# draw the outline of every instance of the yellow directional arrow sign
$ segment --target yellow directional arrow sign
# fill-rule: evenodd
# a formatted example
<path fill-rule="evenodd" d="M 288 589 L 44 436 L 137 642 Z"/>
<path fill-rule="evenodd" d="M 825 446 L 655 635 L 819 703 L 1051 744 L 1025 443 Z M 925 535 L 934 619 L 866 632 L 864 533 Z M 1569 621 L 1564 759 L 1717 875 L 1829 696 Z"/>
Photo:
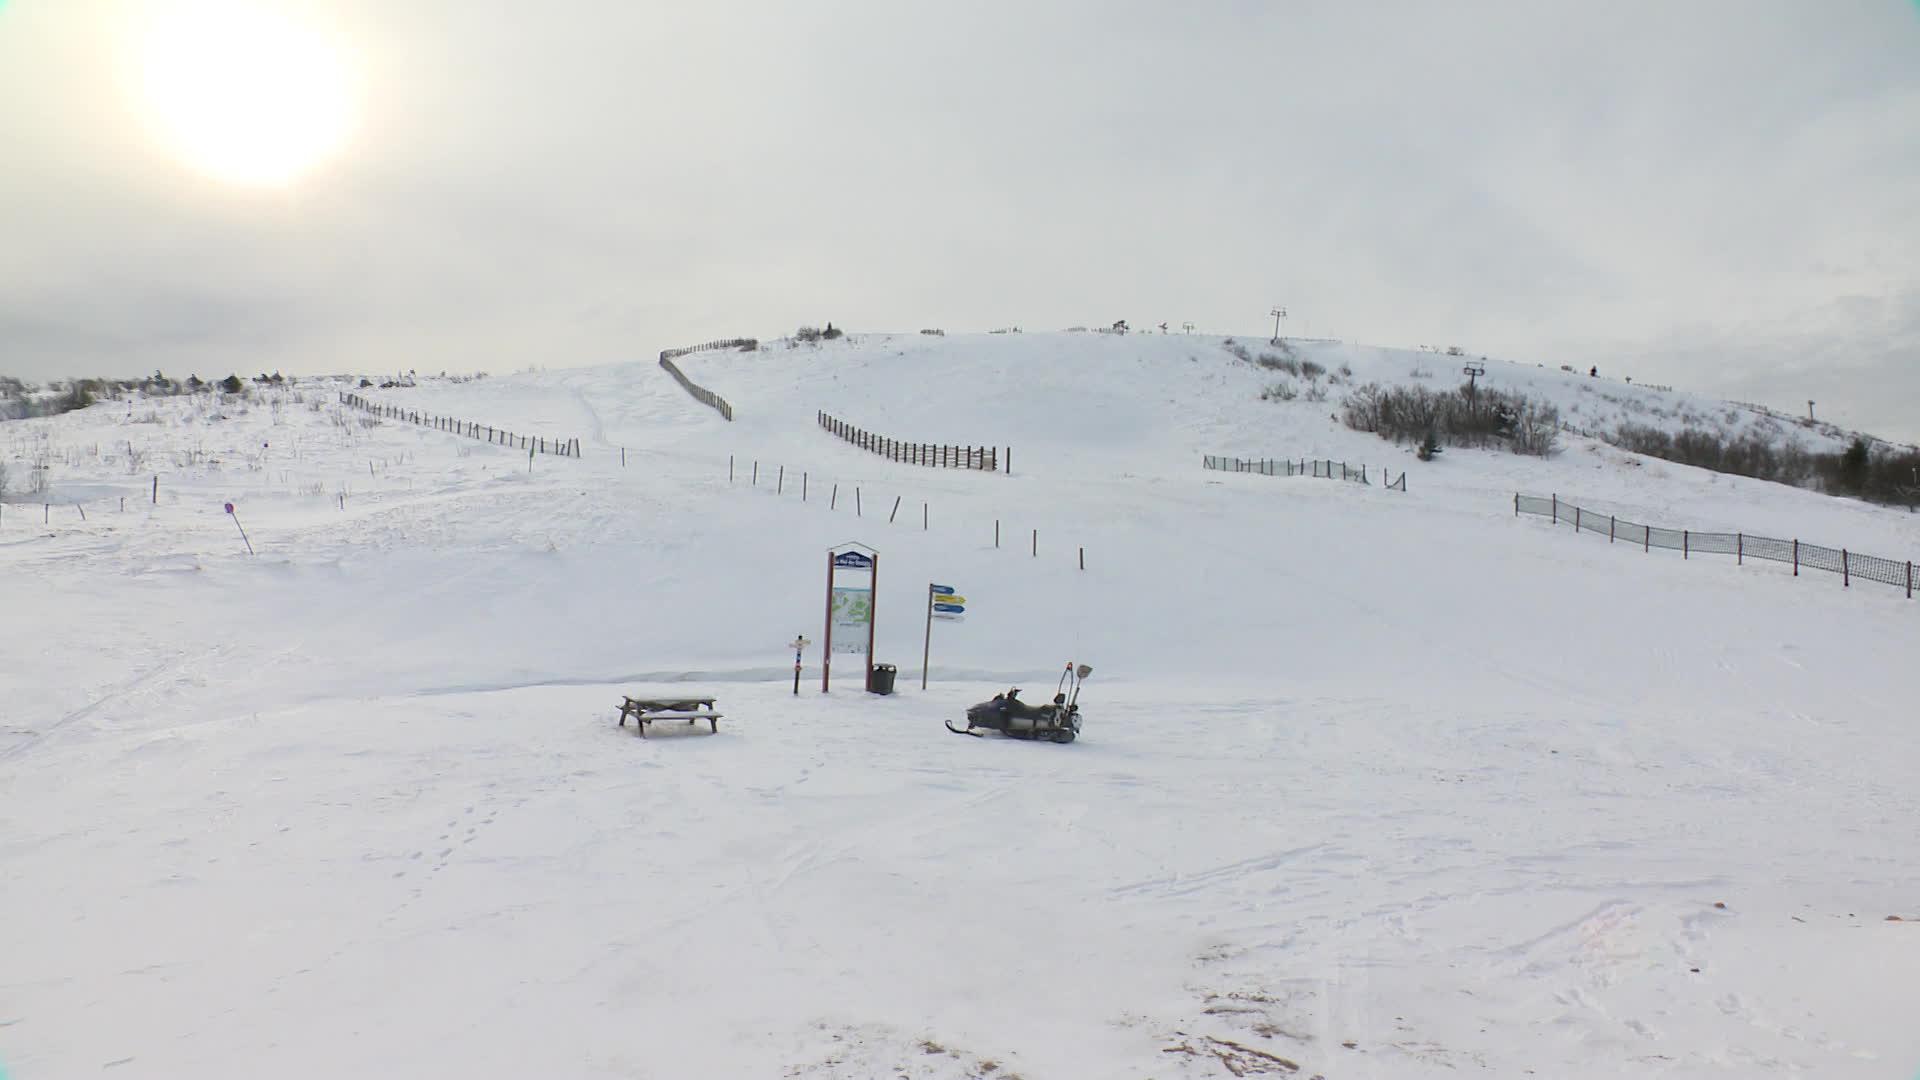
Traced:
<path fill-rule="evenodd" d="M 933 596 L 933 602 L 937 604 L 963 604 L 967 601 L 964 596 L 953 594 L 940 593 Z"/>

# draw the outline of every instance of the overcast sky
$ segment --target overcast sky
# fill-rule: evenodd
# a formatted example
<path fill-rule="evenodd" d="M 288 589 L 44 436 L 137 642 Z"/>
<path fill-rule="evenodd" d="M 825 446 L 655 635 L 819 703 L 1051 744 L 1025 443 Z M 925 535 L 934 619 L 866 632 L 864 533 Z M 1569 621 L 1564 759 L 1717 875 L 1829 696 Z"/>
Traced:
<path fill-rule="evenodd" d="M 0 372 L 34 378 L 90 374 L 522 369 L 644 358 L 669 345 L 831 322 L 855 330 L 1184 322 L 1220 332 L 1270 333 L 1269 307 L 1286 306 L 1289 332 L 1392 345 L 1451 345 L 1519 362 L 1567 363 L 1801 411 L 1920 441 L 1920 10 L 1912 0 L 1400 3 L 907 2 L 649 3 L 642 0 L 260 0 L 348 48 L 357 84 L 356 131 L 337 155 L 288 186 L 236 188 L 198 173 L 149 130 L 129 73 L 129 42 L 150 4 L 129 0 L 0 0 Z"/>

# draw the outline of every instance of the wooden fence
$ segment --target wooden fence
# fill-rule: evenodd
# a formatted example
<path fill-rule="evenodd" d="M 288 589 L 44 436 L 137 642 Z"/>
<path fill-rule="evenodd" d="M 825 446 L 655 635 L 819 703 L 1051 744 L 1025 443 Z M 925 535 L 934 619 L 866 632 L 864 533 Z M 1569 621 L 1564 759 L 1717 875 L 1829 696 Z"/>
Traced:
<path fill-rule="evenodd" d="M 1555 495 L 1540 497 L 1515 493 L 1514 512 L 1549 516 L 1554 524 L 1571 526 L 1575 531 L 1608 535 L 1610 542 L 1640 542 L 1645 553 L 1655 546 L 1680 551 L 1687 560 L 1693 553 L 1734 555 L 1739 565 L 1748 557 L 1791 564 L 1796 578 L 1802 568 L 1825 570 L 1840 575 L 1844 587 L 1859 578 L 1904 588 L 1908 599 L 1913 597 L 1914 563 L 1812 544 L 1742 533 L 1703 532 L 1650 526 L 1623 520 L 1563 501 Z"/>
<path fill-rule="evenodd" d="M 718 340 L 688 347 L 663 350 L 659 356 L 659 364 L 695 399 L 715 409 L 725 419 L 730 422 L 733 418 L 732 406 L 723 397 L 695 383 L 685 375 L 673 361 L 678 357 L 701 351 L 734 348 L 744 351 L 751 351 L 757 348 L 757 339 L 748 338 Z"/>
<path fill-rule="evenodd" d="M 489 425 L 416 411 L 370 401 L 356 394 L 341 392 L 339 396 L 342 404 L 385 418 L 425 426 L 455 434 L 488 441 L 496 445 L 515 447 L 533 452 L 578 458 L 582 452 L 578 438 L 557 439 L 519 434 Z"/>
<path fill-rule="evenodd" d="M 982 471 L 999 471 L 1003 462 L 1010 474 L 1011 452 L 1009 447 L 1003 458 L 1000 448 L 917 443 L 912 443 L 875 434 L 853 426 L 820 411 L 817 416 L 818 424 L 830 433 L 861 448 L 898 462 L 933 467 L 961 468 Z"/>

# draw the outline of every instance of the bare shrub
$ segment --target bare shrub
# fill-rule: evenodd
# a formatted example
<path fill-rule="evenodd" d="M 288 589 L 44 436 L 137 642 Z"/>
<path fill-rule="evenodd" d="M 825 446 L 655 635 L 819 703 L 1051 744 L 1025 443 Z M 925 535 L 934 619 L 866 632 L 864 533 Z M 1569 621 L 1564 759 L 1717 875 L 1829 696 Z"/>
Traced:
<path fill-rule="evenodd" d="M 1326 402 L 1327 398 L 1327 392 L 1316 379 L 1310 385 L 1304 395 L 1306 401 L 1314 403 Z"/>
<path fill-rule="evenodd" d="M 1522 405 L 1513 418 L 1511 448 L 1517 453 L 1545 458 L 1559 450 L 1559 420 L 1556 408 L 1550 404 L 1522 398 Z"/>
<path fill-rule="evenodd" d="M 1252 362 L 1252 355 L 1246 346 L 1232 342 L 1230 339 L 1222 344 L 1223 349 L 1238 359 L 1244 362 Z"/>
<path fill-rule="evenodd" d="M 1257 363 L 1263 368 L 1282 371 L 1297 376 L 1301 374 L 1301 365 L 1295 357 L 1268 352 L 1263 352 L 1259 355 Z"/>
<path fill-rule="evenodd" d="M 1545 456 L 1557 450 L 1559 415 L 1554 406 L 1515 394 L 1482 387 L 1472 394 L 1465 385 L 1456 391 L 1437 393 L 1422 387 L 1383 388 L 1374 383 L 1350 391 L 1345 400 L 1345 424 L 1356 430 L 1370 431 L 1397 442 L 1424 446 L 1431 438 L 1435 445 L 1481 447 L 1503 444 L 1515 452 Z"/>
<path fill-rule="evenodd" d="M 1381 428 L 1384 391 L 1377 383 L 1368 383 L 1349 392 L 1343 400 L 1346 426 L 1352 429 L 1367 432 L 1379 432 Z"/>
<path fill-rule="evenodd" d="M 1291 401 L 1299 397 L 1298 392 L 1290 383 L 1280 382 L 1271 385 L 1261 392 L 1261 400 L 1278 401 Z"/>
<path fill-rule="evenodd" d="M 1327 369 L 1319 363 L 1309 360 L 1303 360 L 1300 365 L 1300 373 L 1310 379 L 1316 379 L 1325 374 Z"/>
<path fill-rule="evenodd" d="M 800 326 L 794 336 L 800 342 L 815 343 L 821 340 L 823 331 L 811 326 Z"/>

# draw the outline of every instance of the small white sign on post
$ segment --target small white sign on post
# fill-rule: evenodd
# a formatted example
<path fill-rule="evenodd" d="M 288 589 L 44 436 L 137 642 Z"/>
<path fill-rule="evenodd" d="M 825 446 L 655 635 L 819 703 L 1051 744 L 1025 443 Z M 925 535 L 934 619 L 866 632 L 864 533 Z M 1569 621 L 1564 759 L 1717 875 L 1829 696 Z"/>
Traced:
<path fill-rule="evenodd" d="M 796 635 L 796 638 L 788 644 L 794 651 L 794 685 L 793 690 L 794 696 L 798 695 L 801 676 L 804 650 L 813 643 L 803 635 Z"/>

